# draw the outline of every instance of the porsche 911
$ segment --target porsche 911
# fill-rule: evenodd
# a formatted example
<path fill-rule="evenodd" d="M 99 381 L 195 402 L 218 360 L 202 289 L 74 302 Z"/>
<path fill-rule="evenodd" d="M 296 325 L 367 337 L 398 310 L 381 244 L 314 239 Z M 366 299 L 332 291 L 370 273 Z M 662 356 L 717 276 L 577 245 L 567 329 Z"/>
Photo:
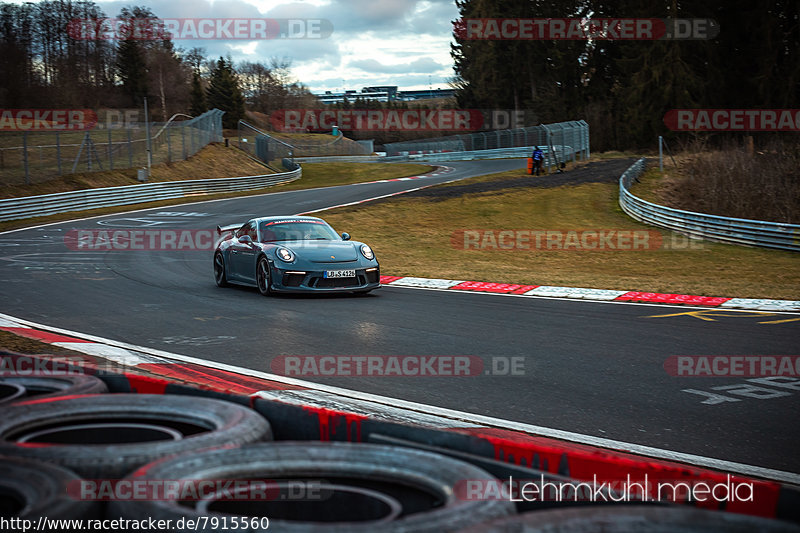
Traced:
<path fill-rule="evenodd" d="M 256 287 L 263 296 L 278 292 L 333 292 L 348 291 L 358 293 L 366 293 L 380 287 L 380 272 L 378 262 L 372 249 L 366 244 L 350 240 L 348 233 L 339 234 L 322 219 L 308 216 L 273 216 L 252 219 L 240 225 L 217 226 L 217 232 L 221 237 L 214 252 L 213 265 L 216 284 L 221 287 L 236 284 Z"/>

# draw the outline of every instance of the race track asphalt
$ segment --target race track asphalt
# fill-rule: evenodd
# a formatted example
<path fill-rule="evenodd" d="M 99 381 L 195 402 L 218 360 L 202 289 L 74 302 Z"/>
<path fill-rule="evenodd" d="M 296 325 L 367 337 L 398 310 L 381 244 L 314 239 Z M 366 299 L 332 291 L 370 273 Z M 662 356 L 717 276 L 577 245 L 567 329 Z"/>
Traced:
<path fill-rule="evenodd" d="M 796 473 L 800 473 L 800 387 L 753 382 L 750 378 L 678 378 L 668 375 L 663 363 L 672 355 L 798 355 L 799 315 L 768 315 L 715 311 L 706 319 L 688 313 L 695 309 L 422 290 L 386 286 L 365 297 L 338 296 L 265 298 L 248 288 L 219 289 L 213 283 L 210 251 L 73 251 L 63 243 L 69 229 L 193 228 L 207 229 L 269 214 L 294 214 L 454 179 L 523 167 L 524 160 L 445 162 L 455 170 L 437 177 L 281 193 L 145 210 L 0 234 L 0 312 L 44 324 L 204 359 L 270 372 L 273 358 L 283 355 L 331 355 L 480 356 L 487 369 L 509 357 L 521 358 L 524 371 L 519 376 L 335 378 L 303 377 L 311 381 L 515 421 Z M 354 239 L 369 241 L 367 228 L 335 228 L 352 234 Z M 510 281 L 498 270 L 497 281 Z"/>

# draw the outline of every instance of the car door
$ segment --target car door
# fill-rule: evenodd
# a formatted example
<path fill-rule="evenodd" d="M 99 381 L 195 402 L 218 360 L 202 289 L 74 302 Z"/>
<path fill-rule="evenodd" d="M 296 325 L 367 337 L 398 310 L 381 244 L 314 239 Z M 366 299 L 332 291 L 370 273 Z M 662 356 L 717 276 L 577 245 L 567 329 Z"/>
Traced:
<path fill-rule="evenodd" d="M 230 250 L 230 273 L 232 280 L 248 283 L 255 283 L 255 258 L 258 248 L 255 243 L 256 241 L 256 221 L 249 221 L 236 232 Z M 249 236 L 253 244 L 241 242 L 240 239 L 245 236 Z"/>

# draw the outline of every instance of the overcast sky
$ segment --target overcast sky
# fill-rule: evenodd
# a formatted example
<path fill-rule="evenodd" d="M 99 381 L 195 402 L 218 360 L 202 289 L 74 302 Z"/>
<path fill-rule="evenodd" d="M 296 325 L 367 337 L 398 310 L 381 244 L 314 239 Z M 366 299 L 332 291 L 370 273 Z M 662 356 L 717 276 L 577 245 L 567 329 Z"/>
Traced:
<path fill-rule="evenodd" d="M 258 41 L 232 40 L 174 40 L 176 45 L 187 49 L 196 46 L 204 47 L 209 57 L 231 54 L 235 62 L 246 60 L 268 60 L 273 57 L 288 57 L 292 62 L 292 73 L 313 92 L 328 90 L 357 89 L 372 85 L 396 85 L 403 89 L 427 89 L 430 83 L 433 88 L 448 88 L 447 82 L 453 75 L 450 45 L 452 38 L 452 21 L 459 17 L 454 0 L 313 0 L 301 1 L 279 0 L 149 0 L 110 1 L 95 0 L 109 17 L 117 17 L 122 6 L 141 5 L 149 7 L 159 18 L 227 18 L 322 19 L 331 22 L 333 29 L 331 36 L 323 39 L 274 39 Z"/>

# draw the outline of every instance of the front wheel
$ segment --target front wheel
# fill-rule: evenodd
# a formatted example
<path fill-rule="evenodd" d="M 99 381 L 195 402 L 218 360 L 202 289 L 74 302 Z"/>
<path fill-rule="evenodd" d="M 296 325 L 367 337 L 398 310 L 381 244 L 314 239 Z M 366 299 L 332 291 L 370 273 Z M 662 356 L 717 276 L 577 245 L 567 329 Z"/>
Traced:
<path fill-rule="evenodd" d="M 256 281 L 258 290 L 263 296 L 267 296 L 271 295 L 269 265 L 266 257 L 263 256 L 259 258 L 256 269 Z"/>
<path fill-rule="evenodd" d="M 221 252 L 216 252 L 214 258 L 214 275 L 217 286 L 222 287 L 226 287 L 229 285 L 227 279 L 225 268 L 224 260 L 223 256 Z"/>

